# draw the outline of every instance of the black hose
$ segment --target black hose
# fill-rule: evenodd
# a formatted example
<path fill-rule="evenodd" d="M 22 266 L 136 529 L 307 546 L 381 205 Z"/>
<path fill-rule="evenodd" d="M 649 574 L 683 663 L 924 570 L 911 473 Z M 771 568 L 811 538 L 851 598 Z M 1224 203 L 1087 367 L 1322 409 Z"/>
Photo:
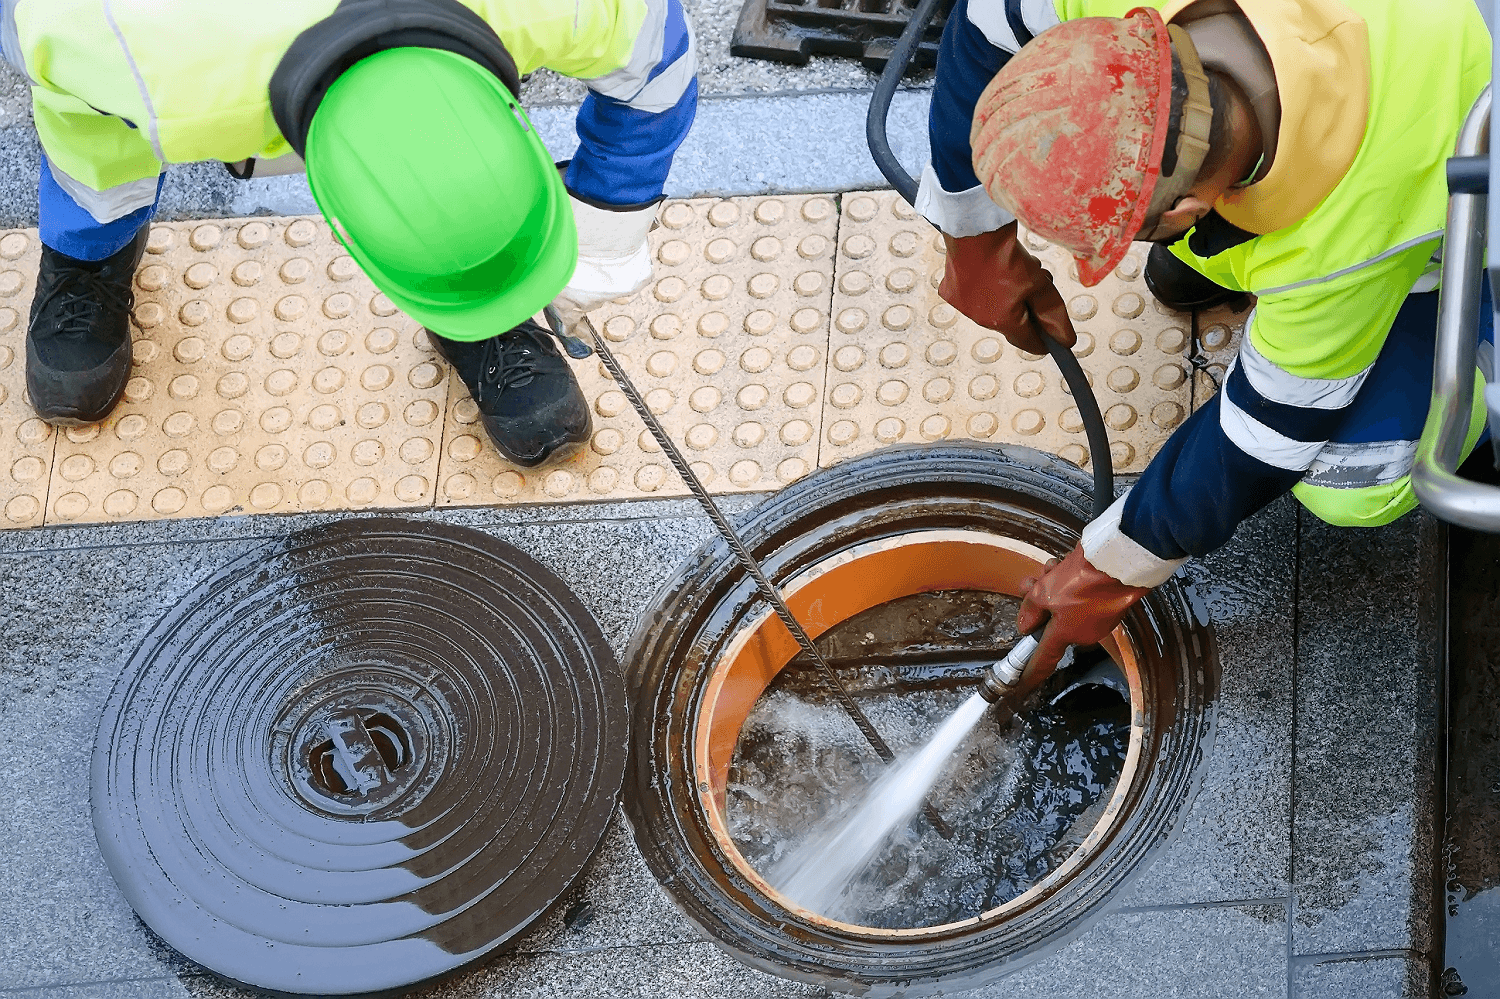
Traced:
<path fill-rule="evenodd" d="M 923 35 L 937 12 L 943 0 L 920 0 L 893 49 L 878 81 L 867 113 L 866 130 L 867 144 L 878 168 L 897 192 L 910 204 L 915 204 L 918 181 L 907 173 L 891 150 L 887 135 L 886 124 L 890 106 L 901 78 L 914 58 Z"/>
<path fill-rule="evenodd" d="M 899 81 L 915 55 L 919 42 L 943 0 L 921 0 L 891 53 L 872 96 L 866 123 L 866 136 L 872 158 L 889 183 L 910 204 L 915 205 L 918 183 L 904 168 L 891 150 L 887 134 L 887 116 Z M 1059 369 L 1077 405 L 1087 438 L 1093 473 L 1093 518 L 1101 516 L 1114 500 L 1113 467 L 1106 428 L 1095 397 L 1079 362 L 1069 349 L 1045 334 L 1032 316 L 1032 323 Z"/>
<path fill-rule="evenodd" d="M 1085 432 L 1092 461 L 1093 487 L 1092 519 L 1100 518 L 1114 501 L 1112 456 L 1106 428 L 1097 400 L 1078 361 L 1069 349 L 1043 332 L 1033 318 L 1033 325 L 1061 372 L 1076 403 Z"/>

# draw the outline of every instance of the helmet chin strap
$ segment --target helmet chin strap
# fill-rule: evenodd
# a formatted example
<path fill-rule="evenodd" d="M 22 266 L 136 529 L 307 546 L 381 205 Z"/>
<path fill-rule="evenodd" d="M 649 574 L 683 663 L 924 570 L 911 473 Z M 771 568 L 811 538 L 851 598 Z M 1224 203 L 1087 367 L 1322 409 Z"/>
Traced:
<path fill-rule="evenodd" d="M 1176 152 L 1177 156 L 1173 173 L 1158 178 L 1146 216 L 1146 221 L 1136 239 L 1150 242 L 1176 234 L 1169 230 L 1163 231 L 1162 216 L 1173 208 L 1191 189 L 1206 158 L 1213 115 L 1208 79 L 1193 41 L 1186 30 L 1174 24 L 1167 27 L 1187 83 L 1188 94 L 1182 108 Z"/>

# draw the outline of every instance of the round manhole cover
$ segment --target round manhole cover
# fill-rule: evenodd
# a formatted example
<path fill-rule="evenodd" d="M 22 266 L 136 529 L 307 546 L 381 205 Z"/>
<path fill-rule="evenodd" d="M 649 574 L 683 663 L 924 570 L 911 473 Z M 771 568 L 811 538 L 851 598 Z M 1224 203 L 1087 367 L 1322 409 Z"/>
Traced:
<path fill-rule="evenodd" d="M 560 580 L 530 557 L 478 531 L 398 519 L 361 519 L 306 531 L 245 556 L 198 586 L 152 629 L 117 683 L 104 712 L 92 766 L 93 813 L 99 844 L 113 875 L 140 917 L 174 948 L 222 976 L 254 987 L 291 993 L 353 994 L 398 988 L 436 977 L 492 952 L 533 922 L 567 891 L 596 849 L 613 812 L 623 775 L 627 717 L 620 671 L 594 618 Z"/>

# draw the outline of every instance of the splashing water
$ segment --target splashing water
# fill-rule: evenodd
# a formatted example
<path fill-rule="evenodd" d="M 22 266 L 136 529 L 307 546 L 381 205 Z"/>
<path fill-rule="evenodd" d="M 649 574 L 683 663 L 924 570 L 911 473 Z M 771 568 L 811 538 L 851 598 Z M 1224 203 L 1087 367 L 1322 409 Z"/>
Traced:
<path fill-rule="evenodd" d="M 918 753 L 895 765 L 870 787 L 858 805 L 832 819 L 773 867 L 769 879 L 780 893 L 813 912 L 828 914 L 889 837 L 897 829 L 909 822 L 952 760 L 957 749 L 990 706 L 977 692 L 962 703 Z"/>

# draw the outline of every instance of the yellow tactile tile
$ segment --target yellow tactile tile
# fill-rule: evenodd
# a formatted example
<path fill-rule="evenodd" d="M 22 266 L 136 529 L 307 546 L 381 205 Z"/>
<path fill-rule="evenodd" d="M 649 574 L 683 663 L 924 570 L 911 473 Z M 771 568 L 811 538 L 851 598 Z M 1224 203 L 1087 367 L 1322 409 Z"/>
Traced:
<path fill-rule="evenodd" d="M 136 275 L 135 366 L 122 403 L 103 423 L 59 433 L 48 499 L 48 524 L 321 509 L 425 506 L 433 501 L 448 369 L 432 351 L 424 332 L 376 291 L 319 219 L 285 218 L 153 225 L 147 253 Z"/>
<path fill-rule="evenodd" d="M 53 428 L 36 418 L 24 391 L 25 337 L 41 249 L 36 230 L 0 231 L 0 441 L 4 442 L 0 467 L 0 528 L 35 527 L 43 522 L 55 440 Z"/>
<path fill-rule="evenodd" d="M 1057 453 L 1081 465 L 1089 459 L 1079 415 L 1051 359 L 1019 352 L 996 333 L 978 327 L 941 300 L 936 291 L 943 272 L 943 244 L 935 229 L 891 192 L 845 195 L 836 270 L 828 393 L 824 411 L 821 461 L 825 466 L 887 444 L 961 438 L 1017 442 Z M 1079 332 L 1078 356 L 1096 391 L 1109 428 L 1116 471 L 1138 472 L 1188 413 L 1190 398 L 1185 354 L 1190 340 L 1190 317 L 1161 309 L 1150 296 L 1140 276 L 1146 248 L 1140 245 L 1098 288 L 1084 289 L 1065 273 L 1069 260 L 1062 251 L 1028 235 L 1028 245 L 1054 272 Z"/>
<path fill-rule="evenodd" d="M 628 301 L 612 303 L 590 316 L 709 489 L 719 492 L 774 489 L 803 476 L 816 465 L 838 215 L 831 195 L 668 201 L 649 240 L 656 267 L 652 285 Z M 565 460 L 534 471 L 510 467 L 489 446 L 466 389 L 455 379 L 450 389 L 438 502 L 443 505 L 682 495 L 686 489 L 596 358 L 574 364 L 594 414 L 593 440 Z"/>
<path fill-rule="evenodd" d="M 684 494 L 682 485 L 596 358 L 574 364 L 596 418 L 593 439 L 565 460 L 533 471 L 510 466 L 490 447 L 473 404 L 416 324 L 375 291 L 318 218 L 282 218 L 158 224 L 136 279 L 136 367 L 123 404 L 101 425 L 58 432 L 36 419 L 24 395 L 24 332 L 39 251 L 35 230 L 0 231 L 0 438 L 8 443 L 0 481 L 0 527 L 266 512 L 568 501 Z M 713 492 L 775 489 L 813 469 L 888 443 L 961 437 L 1022 442 L 1086 464 L 1088 457 L 1077 413 L 1050 359 L 1023 354 L 959 316 L 935 294 L 944 261 L 936 232 L 890 192 L 668 201 L 650 240 L 657 271 L 645 292 L 597 311 L 593 318 Z M 1197 318 L 1199 374 L 1189 379 L 1193 321 L 1154 303 L 1140 278 L 1141 246 L 1098 289 L 1081 289 L 1063 252 L 1027 236 L 1029 246 L 1054 270 L 1081 333 L 1078 353 L 1101 398 L 1120 472 L 1139 471 L 1192 407 L 1206 401 L 1234 354 L 1245 318 L 1220 309 Z"/>

